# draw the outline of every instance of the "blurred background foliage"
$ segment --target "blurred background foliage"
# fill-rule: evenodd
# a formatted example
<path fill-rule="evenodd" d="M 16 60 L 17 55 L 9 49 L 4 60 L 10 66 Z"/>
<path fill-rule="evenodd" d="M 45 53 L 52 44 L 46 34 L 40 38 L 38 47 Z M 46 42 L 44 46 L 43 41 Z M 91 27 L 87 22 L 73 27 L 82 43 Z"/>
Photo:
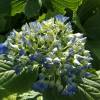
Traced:
<path fill-rule="evenodd" d="M 66 14 L 66 10 L 69 9 L 73 11 L 74 12 L 75 12 L 80 4 L 81 4 L 82 0 L 0 0 L 0 33 L 6 33 L 14 28 L 18 29 L 19 28 L 26 22 L 31 21 L 37 19 L 41 16 L 43 17 L 42 15 L 46 16 L 46 18 L 49 17 L 59 14 Z"/>
<path fill-rule="evenodd" d="M 83 30 L 84 30 L 83 32 L 85 33 L 88 38 L 87 41 L 88 39 L 87 44 L 88 48 L 90 49 L 92 54 L 94 58 L 93 63 L 96 69 L 100 69 L 100 62 L 99 64 L 100 60 L 100 0 L 83 0 L 83 1 L 82 5 L 78 8 L 77 15 L 78 15 L 79 21 L 81 25 Z"/>
<path fill-rule="evenodd" d="M 6 37 L 9 33 L 11 31 L 14 29 L 18 30 L 17 31 L 21 29 L 21 26 L 27 22 L 31 22 L 32 21 L 37 20 L 41 21 L 54 16 L 58 14 L 60 14 L 71 17 L 70 18 L 70 20 L 73 26 L 73 30 L 76 32 L 80 32 L 84 33 L 84 36 L 87 36 L 87 43 L 86 47 L 90 50 L 93 58 L 94 58 L 93 63 L 93 65 L 96 70 L 100 70 L 99 66 L 100 66 L 100 25 L 100 0 L 0 0 L 0 42 L 3 42 L 6 38 Z M 31 80 L 30 84 L 27 84 L 26 86 L 18 85 L 21 83 L 22 83 L 24 77 L 25 77 L 28 82 L 31 74 L 29 76 L 26 72 L 28 78 L 26 78 L 26 77 L 22 75 L 21 78 L 15 76 L 11 78 L 11 77 L 13 73 L 9 74 L 10 75 L 9 77 L 8 74 L 5 70 L 4 76 L 8 76 L 7 78 L 8 81 L 10 77 L 10 80 L 7 84 L 3 84 L 7 87 L 9 87 L 8 90 L 9 92 L 10 90 L 13 94 L 13 90 L 16 91 L 21 91 L 21 93 L 25 92 L 25 89 L 22 87 L 27 87 L 26 89 L 32 84 L 33 80 Z M 15 82 L 18 86 L 20 89 L 21 90 L 17 90 L 16 87 L 13 87 L 13 82 L 11 82 L 11 81 L 15 81 Z M 9 94 L 11 93 L 7 92 L 6 93 L 2 91 L 2 93 L 0 92 L 0 96 L 2 96 L 4 94 L 9 93 Z M 4 68 L 7 70 L 11 70 L 9 66 Z M 35 97 L 38 95 L 40 95 L 39 93 L 34 93 Z M 30 96 L 27 94 L 22 94 L 22 95 L 26 96 Z M 12 96 L 16 97 L 16 93 Z M 43 100 L 41 99 L 33 99 L 36 100 Z M 0 87 L 0 90 L 2 89 L 4 88 Z M 33 97 L 33 92 L 32 94 L 32 99 Z M 6 66 L 4 65 L 0 65 L 1 66 Z M 6 100 L 5 98 L 2 100 Z M 3 82 L 0 83 L 4 83 L 4 80 Z M 34 79 L 33 76 L 32 79 Z M 20 99 L 23 100 L 25 100 L 24 99 Z M 38 97 L 41 98 L 40 96 Z M 88 100 L 90 99 L 85 99 Z M 0 64 L 2 64 L 1 62 Z M 10 98 L 10 96 L 8 97 Z M 21 96 L 19 97 L 21 98 Z M 12 99 L 8 99 L 10 100 Z M 16 100 L 15 98 L 14 100 Z M 91 98 L 90 100 L 92 100 Z M 98 98 L 97 100 L 99 100 Z M 30 95 L 30 92 L 29 93 Z"/>

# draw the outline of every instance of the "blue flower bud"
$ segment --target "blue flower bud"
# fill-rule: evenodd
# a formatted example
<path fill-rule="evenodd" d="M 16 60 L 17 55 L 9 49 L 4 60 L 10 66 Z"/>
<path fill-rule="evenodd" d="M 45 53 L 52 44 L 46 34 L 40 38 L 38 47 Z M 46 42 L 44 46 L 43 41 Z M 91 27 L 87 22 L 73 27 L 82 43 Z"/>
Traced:
<path fill-rule="evenodd" d="M 89 78 L 94 77 L 92 76 L 94 75 L 89 72 L 85 72 L 83 75 L 84 77 Z"/>
<path fill-rule="evenodd" d="M 4 54 L 7 53 L 8 49 L 6 45 L 4 43 L 0 43 L 0 54 Z"/>
<path fill-rule="evenodd" d="M 33 55 L 32 55 L 28 58 L 32 61 L 35 61 L 37 57 L 36 57 Z"/>
<path fill-rule="evenodd" d="M 74 49 L 73 48 L 69 48 L 68 52 L 68 56 L 73 56 L 74 54 Z"/>
<path fill-rule="evenodd" d="M 33 90 L 43 92 L 48 89 L 48 84 L 42 81 L 38 81 L 34 83 L 32 87 Z"/>
<path fill-rule="evenodd" d="M 18 66 L 14 66 L 16 67 L 13 67 L 14 72 L 15 70 L 16 75 L 19 75 L 21 71 L 21 68 Z"/>
<path fill-rule="evenodd" d="M 62 94 L 67 96 L 71 96 L 75 94 L 77 92 L 77 88 L 75 84 L 70 84 L 66 87 L 68 88 L 65 88 Z"/>
<path fill-rule="evenodd" d="M 22 49 L 20 49 L 19 54 L 19 56 L 25 55 L 25 51 Z"/>
<path fill-rule="evenodd" d="M 34 30 L 34 32 L 38 32 L 42 27 L 42 26 L 39 22 L 35 21 L 36 22 L 31 22 L 29 23 L 30 27 L 30 28 Z"/>
<path fill-rule="evenodd" d="M 44 63 L 43 66 L 48 69 L 49 69 L 54 65 L 51 63 Z"/>
<path fill-rule="evenodd" d="M 14 29 L 11 33 L 10 31 L 10 35 L 13 39 L 14 38 L 16 37 L 16 33 Z"/>
<path fill-rule="evenodd" d="M 35 53 L 34 54 L 29 56 L 29 59 L 32 61 L 37 61 L 41 62 L 41 60 L 42 54 L 37 52 Z"/>
<path fill-rule="evenodd" d="M 67 75 L 68 77 L 72 77 L 73 75 L 74 73 L 75 75 L 75 71 L 74 68 L 67 68 Z"/>
<path fill-rule="evenodd" d="M 91 62 L 90 65 L 81 66 L 77 69 L 80 71 L 81 71 L 92 68 Z"/>
<path fill-rule="evenodd" d="M 43 57 L 42 63 L 44 67 L 48 69 L 52 67 L 53 63 L 52 60 L 53 59 L 49 57 L 45 57 L 44 59 Z"/>
<path fill-rule="evenodd" d="M 70 18 L 69 17 L 65 17 L 62 15 L 59 15 L 55 16 L 56 19 L 57 20 L 64 23 L 66 21 Z"/>

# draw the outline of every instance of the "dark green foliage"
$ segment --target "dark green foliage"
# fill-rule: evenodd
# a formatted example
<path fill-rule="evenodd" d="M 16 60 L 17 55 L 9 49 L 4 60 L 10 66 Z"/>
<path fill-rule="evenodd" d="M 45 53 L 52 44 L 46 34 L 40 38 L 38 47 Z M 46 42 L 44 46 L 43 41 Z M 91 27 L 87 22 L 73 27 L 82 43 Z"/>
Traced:
<path fill-rule="evenodd" d="M 38 73 L 37 69 L 34 69 L 34 72 L 30 71 L 32 72 L 25 72 L 25 71 L 20 75 L 16 75 L 15 71 L 13 70 L 13 66 L 9 64 L 5 63 L 4 64 L 1 60 L 0 62 L 0 99 L 3 97 L 5 97 L 14 93 L 15 93 L 19 94 L 24 92 L 27 91 L 31 90 L 31 87 L 34 81 L 36 81 L 37 77 L 37 71 Z"/>
<path fill-rule="evenodd" d="M 84 0 L 84 1 L 81 7 L 79 7 L 78 12 L 78 16 L 81 24 L 84 29 L 86 36 L 87 34 L 88 39 L 87 46 L 91 51 L 93 53 L 92 55 L 94 56 L 94 60 L 93 63 L 94 61 L 94 66 L 96 66 L 96 69 L 100 69 L 99 67 L 100 65 L 99 61 L 100 63 L 100 0 Z"/>
<path fill-rule="evenodd" d="M 22 15 L 23 20 L 26 20 L 25 23 L 26 21 L 27 23 L 27 19 L 34 18 L 32 19 L 31 20 L 31 21 L 35 18 L 38 18 L 42 14 L 46 12 L 47 16 L 46 14 L 46 17 L 50 17 L 55 15 L 58 14 L 65 14 L 66 10 L 65 12 L 65 8 L 68 8 L 72 10 L 72 11 L 76 11 L 79 5 L 81 4 L 82 0 L 0 0 L 0 33 L 8 33 L 6 32 L 13 30 L 11 29 L 16 28 L 13 26 L 17 24 L 16 23 L 20 21 L 17 17 L 14 17 L 14 21 L 15 19 L 14 23 L 13 20 L 12 16 L 17 16 L 15 15 L 23 13 L 24 15 L 25 17 L 26 15 L 25 19 Z M 20 26 L 20 24 L 19 22 L 20 27 L 23 24 L 22 22 Z"/>

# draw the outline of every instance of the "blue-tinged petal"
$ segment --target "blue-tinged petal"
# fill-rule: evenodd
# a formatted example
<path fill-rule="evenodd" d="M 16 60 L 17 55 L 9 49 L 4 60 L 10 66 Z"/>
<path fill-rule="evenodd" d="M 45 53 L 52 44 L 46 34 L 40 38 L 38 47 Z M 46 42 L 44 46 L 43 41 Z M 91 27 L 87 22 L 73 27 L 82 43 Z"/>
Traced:
<path fill-rule="evenodd" d="M 71 96 L 75 94 L 77 92 L 77 88 L 76 85 L 72 84 L 70 84 L 66 87 L 68 88 L 65 88 L 62 94 L 67 96 Z"/>
<path fill-rule="evenodd" d="M 18 66 L 14 66 L 16 67 L 13 67 L 14 72 L 15 70 L 16 75 L 19 75 L 21 71 L 21 68 Z"/>
<path fill-rule="evenodd" d="M 37 82 L 33 84 L 32 88 L 33 90 L 43 92 L 48 89 L 48 84 L 42 81 L 37 81 Z"/>
<path fill-rule="evenodd" d="M 42 54 L 37 52 L 34 54 L 29 56 L 29 59 L 32 61 L 40 61 L 42 56 Z"/>
<path fill-rule="evenodd" d="M 45 62 L 51 63 L 52 62 L 52 58 L 48 57 L 46 57 L 45 60 Z"/>
<path fill-rule="evenodd" d="M 69 48 L 68 52 L 69 56 L 73 56 L 74 54 L 74 49 L 73 48 Z"/>
<path fill-rule="evenodd" d="M 13 32 L 10 32 L 10 36 L 13 38 L 17 37 L 16 36 L 16 32 L 15 31 L 11 31 Z"/>
<path fill-rule="evenodd" d="M 53 65 L 53 63 L 44 63 L 43 66 L 48 69 L 50 69 Z"/>
<path fill-rule="evenodd" d="M 20 49 L 19 54 L 19 56 L 25 55 L 25 51 L 22 49 Z"/>
<path fill-rule="evenodd" d="M 71 34 L 68 36 L 69 40 L 67 44 L 68 46 L 73 45 L 76 43 L 76 36 L 75 36 L 72 34 Z"/>
<path fill-rule="evenodd" d="M 25 34 L 26 33 L 30 34 L 30 28 L 28 24 L 26 22 L 26 24 L 22 26 L 22 30 Z"/>
<path fill-rule="evenodd" d="M 87 70 L 86 69 L 92 68 L 92 65 L 85 65 L 87 66 L 82 66 L 77 69 L 81 71 L 83 70 Z"/>
<path fill-rule="evenodd" d="M 94 75 L 89 72 L 85 72 L 83 76 L 87 78 L 89 78 L 94 77 L 92 76 Z"/>
<path fill-rule="evenodd" d="M 35 61 L 36 59 L 37 58 L 33 55 L 32 55 L 28 58 L 32 61 Z"/>
<path fill-rule="evenodd" d="M 72 33 L 73 32 L 71 22 L 69 22 L 65 25 L 66 27 L 66 31 L 70 33 Z"/>
<path fill-rule="evenodd" d="M 32 44 L 30 40 L 25 37 L 27 36 L 23 35 L 22 36 L 22 42 L 24 46 L 24 44 L 28 46 L 28 47 L 32 47 Z"/>
<path fill-rule="evenodd" d="M 89 67 L 86 66 L 82 66 L 78 68 L 80 71 L 85 70 Z"/>
<path fill-rule="evenodd" d="M 48 69 L 51 68 L 53 64 L 52 59 L 53 58 L 48 57 L 44 57 L 46 58 L 43 58 L 41 62 L 42 62 L 43 66 Z"/>
<path fill-rule="evenodd" d="M 63 22 L 63 23 L 69 19 L 69 17 L 66 17 L 62 15 L 58 15 L 54 17 L 56 18 L 56 20 Z"/>
<path fill-rule="evenodd" d="M 83 39 L 83 34 L 79 33 L 74 34 L 76 37 L 81 39 L 82 37 Z"/>
<path fill-rule="evenodd" d="M 0 54 L 4 54 L 7 53 L 8 49 L 6 45 L 4 43 L 0 43 Z"/>
<path fill-rule="evenodd" d="M 22 38 L 23 43 L 26 43 L 27 40 L 26 39 L 24 34 L 23 33 Z"/>
<path fill-rule="evenodd" d="M 52 51 L 52 53 L 56 53 L 58 50 L 58 48 L 56 46 Z"/>
<path fill-rule="evenodd" d="M 27 40 L 26 44 L 31 48 L 32 46 L 32 42 L 31 44 L 30 40 Z"/>
<path fill-rule="evenodd" d="M 42 26 L 39 22 L 35 21 L 34 22 L 30 22 L 29 24 L 31 29 L 35 31 L 36 32 L 38 32 L 42 27 Z"/>
<path fill-rule="evenodd" d="M 87 60 L 86 61 L 94 60 L 90 57 L 84 56 L 78 55 L 80 54 L 75 54 L 74 58 L 78 60 L 79 61 L 85 60 L 83 61 Z"/>
<path fill-rule="evenodd" d="M 54 60 L 54 64 L 58 64 L 59 65 L 61 60 L 57 57 L 55 58 L 54 58 L 53 62 Z"/>

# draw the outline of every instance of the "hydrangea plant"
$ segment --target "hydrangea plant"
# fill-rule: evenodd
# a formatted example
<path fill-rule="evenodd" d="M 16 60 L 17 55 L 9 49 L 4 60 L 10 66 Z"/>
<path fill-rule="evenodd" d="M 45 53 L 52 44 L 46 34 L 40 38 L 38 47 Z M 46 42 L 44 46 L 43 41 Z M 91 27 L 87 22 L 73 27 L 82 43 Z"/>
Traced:
<path fill-rule="evenodd" d="M 16 75 L 20 75 L 22 72 L 27 71 L 31 72 L 32 71 L 36 68 L 38 69 L 38 77 L 37 81 L 33 84 L 32 89 L 36 91 L 43 92 L 54 87 L 56 87 L 59 93 L 60 91 L 61 95 L 64 95 L 71 96 L 77 93 L 79 83 L 82 83 L 84 78 L 90 78 L 94 76 L 94 75 L 91 70 L 92 70 L 91 60 L 92 60 L 91 56 L 89 51 L 85 49 L 86 36 L 85 38 L 82 33 L 75 33 L 73 32 L 71 24 L 68 17 L 65 17 L 61 15 L 58 15 L 53 18 L 43 21 L 41 23 L 37 21 L 33 22 L 31 22 L 22 26 L 22 31 L 18 32 L 14 30 L 10 34 L 5 42 L 0 44 L 0 56 L 2 56 L 2 60 L 4 58 L 9 59 L 12 63 L 13 67 L 12 68 L 16 74 Z"/>

